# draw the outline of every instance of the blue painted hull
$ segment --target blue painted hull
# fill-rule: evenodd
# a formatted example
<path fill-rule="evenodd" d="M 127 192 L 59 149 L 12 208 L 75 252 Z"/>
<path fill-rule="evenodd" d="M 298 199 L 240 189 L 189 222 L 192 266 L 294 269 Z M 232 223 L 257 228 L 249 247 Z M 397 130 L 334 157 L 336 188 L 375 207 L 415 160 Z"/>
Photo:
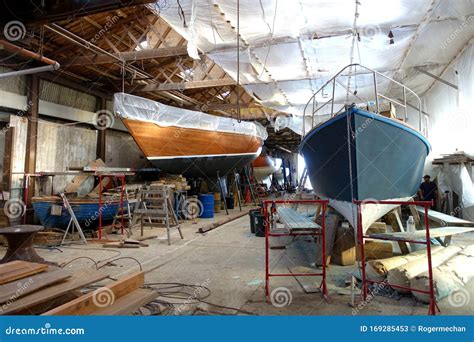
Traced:
<path fill-rule="evenodd" d="M 304 157 L 310 180 L 316 193 L 323 197 L 339 201 L 350 202 L 354 199 L 362 200 L 367 199 L 383 200 L 409 197 L 417 193 L 422 176 L 425 160 L 430 150 L 430 146 L 426 139 L 416 130 L 394 119 L 390 119 L 353 108 L 348 108 L 347 111 L 331 119 L 316 127 L 306 135 L 300 146 L 300 151 Z"/>
<path fill-rule="evenodd" d="M 70 216 L 66 208 L 63 206 L 61 216 L 55 216 L 51 215 L 51 205 L 61 205 L 61 203 L 56 203 L 49 201 L 38 201 L 33 203 L 33 207 L 36 215 L 42 225 L 47 228 L 54 228 L 65 229 L 70 221 Z M 71 204 L 71 206 L 79 223 L 83 229 L 96 229 L 99 224 L 99 203 L 89 203 Z M 103 224 L 111 223 L 121 203 L 112 203 L 106 204 L 104 203 L 102 207 L 102 218 Z"/>

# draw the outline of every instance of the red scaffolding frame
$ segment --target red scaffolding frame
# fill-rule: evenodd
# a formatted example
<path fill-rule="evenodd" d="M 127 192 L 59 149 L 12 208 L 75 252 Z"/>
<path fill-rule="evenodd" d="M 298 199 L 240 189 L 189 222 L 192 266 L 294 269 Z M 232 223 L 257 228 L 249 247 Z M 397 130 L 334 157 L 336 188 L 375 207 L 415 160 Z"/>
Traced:
<path fill-rule="evenodd" d="M 436 315 L 437 304 L 436 303 L 434 291 L 431 249 L 431 241 L 429 228 L 428 209 L 433 203 L 429 201 L 368 201 L 354 200 L 353 203 L 357 205 L 357 237 L 360 250 L 360 259 L 362 283 L 362 291 L 361 293 L 363 301 L 367 300 L 368 292 L 368 283 L 375 284 L 379 284 L 383 281 L 377 281 L 367 278 L 366 273 L 364 243 L 364 239 L 380 240 L 402 242 L 422 244 L 426 245 L 428 265 L 429 286 L 429 290 L 421 290 L 404 286 L 391 284 L 384 282 L 390 286 L 390 287 L 428 294 L 430 297 L 428 312 L 429 315 Z M 376 234 L 372 235 L 367 235 L 363 234 L 361 204 L 376 204 L 409 205 L 416 205 L 423 206 L 424 208 L 425 241 L 385 237 L 376 236 Z"/>
<path fill-rule="evenodd" d="M 288 277 L 311 276 L 321 276 L 322 280 L 320 286 L 323 298 L 328 299 L 328 293 L 326 279 L 326 212 L 328 203 L 328 200 L 264 200 L 263 203 L 265 234 L 265 294 L 268 303 L 269 301 L 270 293 L 269 289 L 270 277 L 283 277 L 288 276 Z M 280 237 L 283 236 L 321 236 L 322 264 L 322 271 L 318 273 L 270 273 L 269 266 L 269 237 Z M 291 230 L 287 233 L 271 233 L 269 225 L 269 216 L 268 205 L 271 204 L 322 204 L 322 210 L 321 214 L 322 216 L 321 229 L 316 229 L 308 227 L 308 230 L 312 230 L 315 232 L 291 232 Z"/>

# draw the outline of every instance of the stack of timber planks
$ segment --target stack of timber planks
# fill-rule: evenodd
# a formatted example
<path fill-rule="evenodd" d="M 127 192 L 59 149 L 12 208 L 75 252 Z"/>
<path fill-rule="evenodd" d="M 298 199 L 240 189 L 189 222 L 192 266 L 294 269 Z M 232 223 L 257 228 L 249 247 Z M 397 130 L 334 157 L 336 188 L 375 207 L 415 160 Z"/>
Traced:
<path fill-rule="evenodd" d="M 94 291 L 83 294 L 86 287 L 108 278 L 109 274 L 104 272 L 90 269 L 79 270 L 72 273 L 66 270 L 53 266 L 23 261 L 14 261 L 0 265 L 0 315 L 33 314 L 58 315 L 64 314 L 79 315 L 91 314 L 104 315 L 129 315 L 158 296 L 155 290 L 141 288 L 144 284 L 144 272 L 135 273 L 101 287 Z"/>
<path fill-rule="evenodd" d="M 169 175 L 157 181 L 152 182 L 151 185 L 152 187 L 165 185 L 170 187 L 175 190 L 190 190 L 190 187 L 187 182 L 186 178 L 181 175 Z"/>

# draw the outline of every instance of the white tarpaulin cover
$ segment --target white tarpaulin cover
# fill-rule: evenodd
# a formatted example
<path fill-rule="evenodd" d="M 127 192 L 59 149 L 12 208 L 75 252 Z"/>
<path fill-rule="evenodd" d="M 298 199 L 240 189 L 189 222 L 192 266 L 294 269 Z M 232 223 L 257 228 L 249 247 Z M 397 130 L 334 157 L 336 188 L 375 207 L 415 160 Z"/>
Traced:
<path fill-rule="evenodd" d="M 114 113 L 120 117 L 156 123 L 161 126 L 171 126 L 200 129 L 205 130 L 243 134 L 260 137 L 264 141 L 268 136 L 265 128 L 260 124 L 256 122 L 247 122 L 243 121 L 239 122 L 234 119 L 211 115 L 204 113 L 170 106 L 148 99 L 124 93 L 116 93 L 114 96 Z"/>
<path fill-rule="evenodd" d="M 473 182 L 465 165 L 450 165 L 441 167 L 438 174 L 438 185 L 439 189 L 442 193 L 446 191 L 452 190 L 461 196 L 463 209 L 474 206 L 474 186 Z"/>
<path fill-rule="evenodd" d="M 423 94 L 436 81 L 416 68 L 416 66 L 438 77 L 474 35 L 474 0 L 443 1 L 423 0 L 303 0 L 295 1 L 273 0 L 240 0 L 240 81 L 257 102 L 274 109 L 295 115 L 302 115 L 304 106 L 315 91 L 344 66 L 353 63 L 360 63 L 402 82 L 419 94 Z M 237 0 L 181 0 L 160 7 L 160 16 L 187 39 L 191 48 L 197 48 L 206 54 L 218 64 L 233 78 L 237 77 L 236 51 Z M 379 92 L 392 98 L 399 97 L 401 90 L 378 84 Z M 359 96 L 365 98 L 364 84 L 367 80 L 361 79 L 358 85 L 351 83 L 351 92 L 357 87 Z M 339 86 L 336 96 L 341 103 L 345 101 L 344 88 Z"/>

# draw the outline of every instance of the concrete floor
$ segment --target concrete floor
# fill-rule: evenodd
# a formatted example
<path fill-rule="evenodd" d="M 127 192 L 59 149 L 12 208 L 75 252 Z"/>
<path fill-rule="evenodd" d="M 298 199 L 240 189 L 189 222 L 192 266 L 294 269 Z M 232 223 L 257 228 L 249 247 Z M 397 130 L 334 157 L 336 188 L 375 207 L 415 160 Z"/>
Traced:
<path fill-rule="evenodd" d="M 211 292 L 205 301 L 222 306 L 236 308 L 260 315 L 426 315 L 428 306 L 417 302 L 410 296 L 393 299 L 377 296 L 354 313 L 350 305 L 350 290 L 344 285 L 344 280 L 349 273 L 357 270 L 355 265 L 346 267 L 331 265 L 328 269 L 328 285 L 330 293 L 330 302 L 325 302 L 318 291 L 319 279 L 311 277 L 299 277 L 298 282 L 294 277 L 271 278 L 271 291 L 282 291 L 283 306 L 276 302 L 272 305 L 265 301 L 264 290 L 264 238 L 256 237 L 250 233 L 249 220 L 247 215 L 219 227 L 205 234 L 197 233 L 198 228 L 211 222 L 221 220 L 225 217 L 225 213 L 218 213 L 214 219 L 200 220 L 196 225 L 188 221 L 181 226 L 185 239 L 181 240 L 176 230 L 172 235 L 172 245 L 168 246 L 164 228 L 145 229 L 145 235 L 158 235 L 158 238 L 144 241 L 150 246 L 137 249 L 124 249 L 102 248 L 100 244 L 76 245 L 54 249 L 38 249 L 39 254 L 47 260 L 59 263 L 65 263 L 74 260 L 65 267 L 75 272 L 86 271 L 95 267 L 90 259 L 73 259 L 86 256 L 102 265 L 111 260 L 121 258 L 102 268 L 112 277 L 117 278 L 139 269 L 138 261 L 146 273 L 146 283 L 182 283 L 207 286 Z M 300 267 L 311 268 L 314 261 L 314 244 L 306 237 L 298 237 L 295 241 L 290 238 L 278 238 L 273 240 L 275 245 L 286 245 L 286 249 L 271 251 L 271 272 L 288 272 L 288 267 Z M 196 304 L 194 298 L 204 296 L 204 290 L 189 289 L 179 299 L 166 297 L 160 299 L 173 302 L 178 301 L 186 305 L 177 305 L 167 314 L 244 314 L 236 311 L 200 302 Z M 438 304 L 443 314 L 472 314 L 474 310 L 474 280 L 467 284 L 468 303 L 461 307 L 453 307 L 448 299 L 444 297 Z M 463 243 L 474 243 L 474 234 L 463 235 Z M 110 238 L 119 238 L 120 236 L 110 234 Z M 239 210 L 232 210 L 231 215 L 237 214 Z M 5 248 L 1 247 L 0 255 L 4 254 Z M 156 285 L 163 289 L 166 285 Z"/>

